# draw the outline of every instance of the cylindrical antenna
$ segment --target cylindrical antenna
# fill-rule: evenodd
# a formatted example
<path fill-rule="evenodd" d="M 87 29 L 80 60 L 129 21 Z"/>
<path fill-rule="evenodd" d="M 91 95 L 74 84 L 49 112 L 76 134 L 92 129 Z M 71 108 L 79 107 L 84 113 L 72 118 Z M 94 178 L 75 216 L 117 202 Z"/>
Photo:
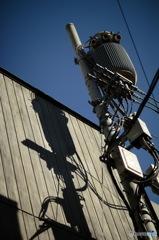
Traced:
<path fill-rule="evenodd" d="M 83 49 L 81 42 L 75 27 L 73 23 L 70 23 L 66 25 L 66 29 L 68 33 L 74 50 L 76 55 L 77 61 L 81 69 L 83 76 L 85 80 L 85 83 L 88 89 L 88 91 L 92 101 L 96 101 L 97 100 L 102 98 L 100 97 L 102 97 L 98 87 L 95 82 L 90 79 L 89 75 L 92 71 L 88 65 L 86 61 L 84 56 L 86 55 L 86 54 Z"/>
<path fill-rule="evenodd" d="M 66 25 L 66 29 L 69 35 L 69 37 L 71 41 L 73 47 L 76 52 L 77 46 L 78 48 L 81 44 L 82 45 L 79 37 L 75 27 L 73 23 L 69 23 Z"/>

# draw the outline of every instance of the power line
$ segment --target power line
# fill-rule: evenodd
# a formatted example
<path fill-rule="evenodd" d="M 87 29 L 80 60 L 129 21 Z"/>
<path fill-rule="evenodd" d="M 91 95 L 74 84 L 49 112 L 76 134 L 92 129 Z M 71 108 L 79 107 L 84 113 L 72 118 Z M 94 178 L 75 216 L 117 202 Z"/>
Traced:
<path fill-rule="evenodd" d="M 156 73 L 150 86 L 146 96 L 145 97 L 140 105 L 140 106 L 133 120 L 134 123 L 140 115 L 142 111 L 145 106 L 145 105 L 153 91 L 158 81 L 159 77 L 159 68 Z"/>
<path fill-rule="evenodd" d="M 129 27 L 128 23 L 123 10 L 119 0 L 117 0 L 118 5 L 124 20 L 129 34 L 135 50 L 139 61 L 144 75 L 147 83 L 150 88 L 150 84 L 146 73 L 143 65 L 138 51 L 134 40 Z M 154 100 L 154 102 L 157 108 L 157 104 L 155 99 Z M 152 92 L 153 99 L 154 98 L 156 98 L 154 96 Z"/>

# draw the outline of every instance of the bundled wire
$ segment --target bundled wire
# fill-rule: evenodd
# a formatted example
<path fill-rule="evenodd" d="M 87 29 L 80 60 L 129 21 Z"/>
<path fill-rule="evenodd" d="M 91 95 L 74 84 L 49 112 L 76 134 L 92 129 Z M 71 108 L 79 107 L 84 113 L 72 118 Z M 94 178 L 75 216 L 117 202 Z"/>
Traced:
<path fill-rule="evenodd" d="M 159 69 L 158 69 L 153 79 L 149 89 L 145 97 L 139 107 L 136 114 L 131 121 L 129 125 L 129 127 L 127 127 L 125 131 L 121 134 L 119 138 L 109 144 L 108 149 L 108 150 L 112 149 L 113 146 L 120 144 L 122 144 L 122 143 L 125 139 L 126 135 L 128 134 L 131 129 L 133 125 L 139 117 L 145 106 L 145 104 L 146 104 L 154 89 L 158 81 L 159 77 Z"/>
<path fill-rule="evenodd" d="M 159 164 L 158 151 L 155 147 L 154 144 L 152 144 L 150 140 L 145 140 L 145 138 L 142 138 L 142 140 L 144 144 L 145 148 L 153 158 L 154 160 L 154 167 L 151 172 L 147 175 L 145 179 L 141 180 L 133 180 L 133 182 L 138 183 L 144 183 L 148 184 L 152 182 L 157 176 L 159 173 Z"/>
<path fill-rule="evenodd" d="M 97 190 L 93 184 L 88 178 L 88 174 L 84 167 L 84 166 L 79 156 L 77 156 L 78 158 L 78 164 L 73 156 L 72 158 L 71 156 L 71 160 L 74 161 L 74 162 L 78 167 L 76 171 L 77 176 L 78 176 L 85 182 L 85 186 L 86 188 L 83 187 L 75 190 L 78 192 L 79 191 L 83 191 L 87 189 L 88 188 L 94 193 L 99 200 L 100 201 L 105 205 L 111 208 L 118 210 L 126 210 L 126 211 L 128 210 L 127 206 L 114 204 L 115 203 L 111 203 L 107 201 L 103 198 L 104 197 L 100 195 Z"/>
<path fill-rule="evenodd" d="M 145 106 L 145 104 L 146 104 L 154 89 L 158 81 L 159 77 L 159 69 L 158 69 L 154 77 L 147 93 L 144 99 L 143 100 L 143 101 L 139 107 L 139 108 L 133 120 L 134 123 L 139 117 Z"/>

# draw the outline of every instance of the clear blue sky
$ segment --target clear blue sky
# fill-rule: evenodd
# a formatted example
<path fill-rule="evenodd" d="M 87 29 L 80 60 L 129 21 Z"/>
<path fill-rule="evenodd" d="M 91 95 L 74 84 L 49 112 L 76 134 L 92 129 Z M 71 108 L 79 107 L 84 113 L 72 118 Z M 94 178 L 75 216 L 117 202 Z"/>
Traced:
<path fill-rule="evenodd" d="M 138 77 L 138 81 L 137 86 L 147 93 L 148 86 L 129 34 L 120 10 L 116 0 L 93 0 L 89 1 L 63 0 L 1 0 L 0 9 L 1 9 L 0 20 L 1 37 L 0 40 L 0 66 L 19 77 L 30 84 L 44 92 L 60 102 L 96 123 L 98 123 L 96 117 L 92 112 L 92 108 L 88 103 L 89 98 L 82 75 L 78 66 L 74 64 L 73 60 L 75 56 L 65 28 L 66 24 L 70 22 L 74 23 L 83 44 L 93 35 L 98 32 L 103 30 L 116 32 L 120 31 L 122 38 L 121 43 L 127 51 L 136 69 Z M 159 47 L 158 43 L 159 39 L 159 0 L 120 0 L 128 24 L 149 81 L 151 81 L 159 66 Z M 146 122 L 151 133 L 159 137 L 159 132 L 158 123 L 159 117 L 150 110 L 145 109 L 140 118 Z M 140 151 L 139 156 L 140 162 L 143 168 L 148 165 L 153 161 L 150 156 Z M 151 198 L 159 204 L 159 196 L 154 195 L 149 191 Z M 159 83 L 154 92 L 155 97 L 159 99 Z M 155 144 L 159 149 L 159 141 L 154 139 Z"/>

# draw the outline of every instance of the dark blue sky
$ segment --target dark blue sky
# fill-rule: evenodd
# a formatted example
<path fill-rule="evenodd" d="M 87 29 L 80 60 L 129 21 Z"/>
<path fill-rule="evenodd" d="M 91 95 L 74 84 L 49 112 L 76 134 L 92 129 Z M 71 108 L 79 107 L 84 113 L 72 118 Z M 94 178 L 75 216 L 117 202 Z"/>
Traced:
<path fill-rule="evenodd" d="M 0 48 L 0 65 L 7 70 L 74 110 L 94 122 L 98 123 L 96 117 L 92 112 L 92 108 L 88 103 L 89 98 L 82 75 L 78 66 L 74 64 L 73 60 L 75 56 L 65 28 L 66 24 L 70 22 L 74 22 L 83 44 L 93 35 L 98 32 L 103 30 L 116 32 L 120 31 L 122 38 L 121 43 L 128 53 L 136 69 L 138 77 L 137 86 L 147 93 L 148 86 L 128 31 L 116 0 L 101 0 L 97 1 L 93 0 L 90 1 L 62 0 L 1 0 L 0 29 L 1 29 Z M 159 66 L 159 47 L 158 43 L 159 39 L 159 19 L 158 15 L 159 11 L 159 0 L 120 0 L 127 21 L 147 76 L 149 81 L 151 81 Z M 145 109 L 140 118 L 146 122 L 151 133 L 159 137 L 158 119 L 158 115 L 150 110 Z M 139 157 L 142 167 L 145 167 L 145 162 L 149 164 L 153 161 L 150 156 L 140 151 Z M 155 97 L 159 99 L 159 83 L 154 92 Z M 159 203 L 159 196 L 150 195 L 152 199 Z M 159 142 L 154 138 L 155 145 L 159 148 Z"/>

